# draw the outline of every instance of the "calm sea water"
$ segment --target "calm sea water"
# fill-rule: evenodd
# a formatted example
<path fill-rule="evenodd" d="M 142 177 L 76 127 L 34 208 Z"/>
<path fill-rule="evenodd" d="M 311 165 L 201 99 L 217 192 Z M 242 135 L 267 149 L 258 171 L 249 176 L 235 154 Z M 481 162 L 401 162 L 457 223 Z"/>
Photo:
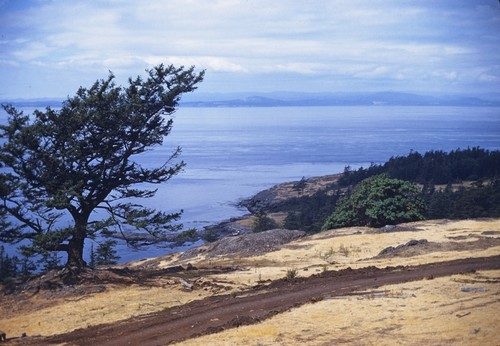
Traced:
<path fill-rule="evenodd" d="M 500 149 L 500 108 L 399 107 L 291 107 L 282 108 L 182 108 L 175 115 L 173 133 L 167 139 L 164 150 L 168 150 L 169 144 L 180 145 L 183 149 L 182 159 L 188 164 L 186 170 L 162 188 L 155 203 L 163 203 L 164 208 L 171 206 L 182 207 L 186 213 L 185 222 L 213 222 L 232 215 L 236 201 L 277 183 L 312 176 L 341 172 L 347 164 L 353 167 L 384 162 L 392 156 L 408 154 L 412 150 L 423 152 L 430 150 L 449 150 L 471 146 L 480 146 L 487 149 Z M 154 162 L 161 151 L 150 152 L 148 159 Z"/>
<path fill-rule="evenodd" d="M 411 151 L 448 150 L 478 146 L 491 150 L 500 149 L 500 108 L 450 107 L 399 107 L 373 106 L 369 107 L 287 107 L 265 108 L 181 108 L 174 114 L 174 127 L 163 146 L 147 153 L 140 159 L 145 165 L 156 166 L 178 146 L 184 149 L 180 158 L 187 163 L 186 169 L 167 183 L 159 187 L 156 197 L 143 203 L 167 211 L 184 210 L 182 221 L 186 228 L 193 227 L 198 228 L 247 213 L 236 205 L 239 201 L 275 184 L 307 177 L 342 172 L 346 165 L 353 167 L 365 166 L 371 163 L 383 163 L 392 156 L 405 155 Z M 172 250 L 159 247 L 150 247 L 146 252 L 137 252 L 120 245 L 118 249 L 122 262 L 160 255 Z"/>

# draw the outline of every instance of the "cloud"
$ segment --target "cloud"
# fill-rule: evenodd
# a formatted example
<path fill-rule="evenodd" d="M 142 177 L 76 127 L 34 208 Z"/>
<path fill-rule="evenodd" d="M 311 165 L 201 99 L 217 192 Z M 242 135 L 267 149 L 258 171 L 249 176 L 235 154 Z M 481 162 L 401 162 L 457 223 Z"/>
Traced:
<path fill-rule="evenodd" d="M 156 65 L 161 63 L 174 64 L 172 65 L 196 66 L 203 69 L 208 69 L 217 72 L 247 72 L 247 70 L 240 65 L 229 60 L 224 58 L 207 56 L 200 56 L 196 57 L 192 56 L 172 56 L 168 57 L 158 56 L 141 57 L 141 59 L 149 65 Z"/>
<path fill-rule="evenodd" d="M 64 74 L 99 77 L 110 70 L 132 76 L 159 62 L 196 66 L 207 70 L 207 81 L 219 86 L 229 85 L 233 89 L 238 78 L 242 79 L 241 88 L 250 88 L 251 80 L 255 91 L 270 80 L 281 90 L 319 89 L 349 83 L 350 87 L 361 90 L 374 85 L 374 81 L 381 80 L 380 87 L 391 88 L 390 81 L 398 88 L 405 82 L 408 89 L 421 88 L 426 91 L 425 80 L 432 89 L 448 87 L 451 81 L 458 88 L 465 90 L 482 82 L 486 90 L 498 83 L 500 54 L 500 4 L 487 0 L 468 2 L 445 0 L 439 2 L 390 0 L 360 1 L 319 0 L 312 2 L 293 0 L 262 1 L 228 0 L 178 0 L 141 2 L 129 0 L 91 1 L 33 0 L 14 6 L 15 1 L 0 2 L 0 86 L 15 76 L 28 76 L 27 71 L 36 66 L 38 76 L 60 75 L 64 81 Z M 52 87 L 48 85 L 38 93 L 47 92 Z M 15 91 L 15 85 L 10 85 L 9 90 Z"/>
<path fill-rule="evenodd" d="M 495 83 L 500 82 L 500 75 L 482 74 L 480 74 L 478 79 L 482 82 L 493 82 Z"/>
<path fill-rule="evenodd" d="M 436 77 L 444 80 L 451 81 L 455 81 L 459 80 L 459 74 L 457 71 L 449 70 L 439 70 L 437 71 L 432 71 L 432 73 L 430 74 L 432 77 Z"/>

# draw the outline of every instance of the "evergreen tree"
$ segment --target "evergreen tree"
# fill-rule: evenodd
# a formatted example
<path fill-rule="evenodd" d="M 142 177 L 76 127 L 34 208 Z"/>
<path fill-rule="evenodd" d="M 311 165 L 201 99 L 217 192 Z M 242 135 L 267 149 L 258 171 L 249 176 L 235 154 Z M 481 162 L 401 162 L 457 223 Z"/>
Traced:
<path fill-rule="evenodd" d="M 20 274 L 25 277 L 26 277 L 32 274 L 37 268 L 36 264 L 32 261 L 30 257 L 24 255 L 21 260 L 18 261 L 18 262 L 20 266 Z"/>
<path fill-rule="evenodd" d="M 99 245 L 96 251 L 95 260 L 95 265 L 105 265 L 116 264 L 120 257 L 116 255 L 116 251 L 114 248 L 118 242 L 114 240 L 106 240 L 105 242 Z"/>
<path fill-rule="evenodd" d="M 418 188 L 407 181 L 390 178 L 387 174 L 382 174 L 364 180 L 358 185 L 354 189 L 352 194 L 340 199 L 334 213 L 328 218 L 322 229 L 327 229 L 350 226 L 366 226 L 379 227 L 388 224 L 393 224 L 418 220 L 423 219 L 423 214 L 425 210 L 424 204 L 420 197 Z"/>
<path fill-rule="evenodd" d="M 97 260 L 97 256 L 94 250 L 94 245 L 92 242 L 91 246 L 90 255 L 89 267 L 94 268 L 96 267 Z"/>
<path fill-rule="evenodd" d="M 17 258 L 10 257 L 5 251 L 5 250 L 4 246 L 0 246 L 0 281 L 2 281 L 8 278 L 17 276 L 18 273 L 17 268 Z"/>
<path fill-rule="evenodd" d="M 42 257 L 38 262 L 42 264 L 43 266 L 43 271 L 48 271 L 59 268 L 61 265 L 60 260 L 61 260 L 57 252 L 48 252 L 43 254 L 42 253 Z"/>
<path fill-rule="evenodd" d="M 273 229 L 277 227 L 277 225 L 275 221 L 269 217 L 265 211 L 261 209 L 255 216 L 255 218 L 253 224 L 253 231 L 256 232 L 261 232 Z"/>
<path fill-rule="evenodd" d="M 194 66 L 188 69 L 160 65 L 148 71 L 147 78 L 129 78 L 127 87 L 116 86 L 112 74 L 106 79 L 96 81 L 89 89 L 81 87 L 73 97 L 67 99 L 60 110 L 48 108 L 44 111 L 36 110 L 31 117 L 9 105 L 3 106 L 9 117 L 7 124 L 0 126 L 0 167 L 4 168 L 0 174 L 0 241 L 10 243 L 26 240 L 31 242 L 22 249 L 26 254 L 38 254 L 50 251 L 62 251 L 67 253 L 67 266 L 78 269 L 86 265 L 83 259 L 85 239 L 113 229 L 121 230 L 124 224 L 139 232 L 147 232 L 156 237 L 165 232 L 180 229 L 171 222 L 180 218 L 181 212 L 170 214 L 143 207 L 130 201 L 136 198 L 148 198 L 154 196 L 156 190 L 144 189 L 145 184 L 162 184 L 183 169 L 184 163 L 175 161 L 180 153 L 180 147 L 167 157 L 158 157 L 159 165 L 154 168 L 142 166 L 137 160 L 138 156 L 155 147 L 161 145 L 172 129 L 173 121 L 169 116 L 174 112 L 182 94 L 195 90 L 198 83 L 202 81 L 204 73 L 194 73 Z M 101 220 L 90 221 L 90 217 L 97 208 L 101 215 L 106 214 Z M 71 225 L 59 221 L 64 218 L 73 220 Z"/>

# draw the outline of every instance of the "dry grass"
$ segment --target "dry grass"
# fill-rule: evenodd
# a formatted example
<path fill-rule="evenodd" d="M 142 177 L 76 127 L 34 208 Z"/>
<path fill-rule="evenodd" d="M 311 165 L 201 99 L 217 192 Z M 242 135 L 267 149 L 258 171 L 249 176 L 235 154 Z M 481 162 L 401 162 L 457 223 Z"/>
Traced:
<path fill-rule="evenodd" d="M 482 235 L 484 231 L 500 230 L 500 220 L 496 219 L 489 220 L 469 220 L 444 222 L 428 221 L 406 224 L 420 230 L 414 231 L 387 233 L 374 233 L 372 229 L 364 228 L 352 228 L 323 232 L 288 244 L 278 251 L 271 252 L 260 256 L 239 259 L 235 258 L 227 258 L 211 259 L 211 265 L 238 265 L 248 268 L 248 270 L 214 277 L 229 279 L 241 285 L 254 284 L 260 280 L 272 280 L 285 277 L 287 268 L 298 268 L 300 276 L 308 276 L 326 269 L 331 270 L 343 269 L 350 267 L 354 269 L 369 266 L 381 267 L 403 265 L 415 265 L 471 257 L 491 256 L 500 254 L 500 246 L 483 249 L 472 248 L 468 249 L 465 244 L 463 251 L 446 251 L 425 253 L 416 256 L 372 259 L 387 247 L 404 244 L 413 239 L 426 239 L 430 242 L 445 244 L 458 241 L 466 243 L 476 241 L 478 237 L 496 237 L 500 235 Z M 342 247 L 347 249 L 347 257 L 345 252 L 341 251 Z M 455 237 L 466 237 L 462 240 L 456 240 Z M 203 257 L 197 260 L 203 262 Z"/>
<path fill-rule="evenodd" d="M 200 299 L 210 293 L 202 291 L 196 293 L 183 291 L 179 288 L 171 288 L 130 286 L 125 288 L 112 288 L 102 293 L 76 298 L 59 299 L 55 306 L 38 309 L 36 307 L 37 303 L 42 304 L 44 299 L 32 298 L 34 307 L 23 311 L 6 311 L 0 307 L 1 318 L 0 323 L 2 330 L 6 332 L 8 336 L 19 336 L 23 333 L 30 335 L 52 335 L 70 331 L 79 328 L 122 320 L 135 316 L 160 310 L 174 306 L 184 304 L 195 299 Z"/>
<path fill-rule="evenodd" d="M 178 344 L 187 346 L 226 345 L 329 345 L 342 344 L 365 345 L 423 345 L 434 344 L 457 345 L 498 345 L 500 338 L 498 330 L 500 319 L 498 313 L 500 309 L 499 294 L 500 270 L 482 272 L 390 286 L 363 294 L 324 300 L 320 302 L 303 306 L 292 310 L 255 325 L 241 327 L 216 334 L 189 340 Z M 463 285 L 485 288 L 485 292 L 461 292 Z"/>
<path fill-rule="evenodd" d="M 498 325 L 500 271 L 492 271 L 379 288 L 388 294 L 374 292 L 361 296 L 327 300 L 298 308 L 256 325 L 244 327 L 189 341 L 189 345 L 259 345 L 286 345 L 297 344 L 314 345 L 338 343 L 367 344 L 405 344 L 416 345 L 432 343 L 499 345 L 500 335 L 497 331 Z M 379 267 L 399 265 L 413 265 L 471 257 L 500 255 L 500 246 L 481 248 L 467 247 L 480 237 L 498 238 L 500 234 L 482 233 L 486 231 L 500 231 L 500 219 L 443 222 L 428 221 L 409 224 L 420 230 L 394 233 L 377 233 L 367 228 L 355 228 L 327 231 L 292 242 L 279 250 L 259 256 L 246 258 L 216 258 L 206 259 L 201 255 L 188 261 L 197 267 L 229 266 L 242 268 L 229 273 L 205 276 L 199 279 L 208 282 L 222 283 L 237 293 L 262 281 L 284 278 L 289 268 L 297 268 L 297 276 L 308 276 L 326 269 L 360 268 L 373 265 Z M 76 298 L 59 298 L 47 306 L 47 299 L 34 295 L 19 312 L 12 306 L 0 306 L 0 328 L 12 337 L 24 332 L 30 335 L 51 335 L 106 322 L 112 322 L 178 305 L 214 294 L 201 288 L 190 291 L 184 289 L 182 285 L 175 281 L 171 284 L 160 287 L 147 287 L 136 285 L 125 287 L 110 287 L 104 292 Z M 422 253 L 411 257 L 373 258 L 384 248 L 406 243 L 414 238 L 444 244 L 458 242 L 465 244 L 462 250 Z M 141 261 L 133 265 L 166 267 L 180 263 L 176 254 L 161 259 Z M 459 287 L 472 284 L 487 287 L 487 292 L 465 293 Z M 469 312 L 464 318 L 456 316 Z M 480 329 L 475 335 L 473 329 Z"/>

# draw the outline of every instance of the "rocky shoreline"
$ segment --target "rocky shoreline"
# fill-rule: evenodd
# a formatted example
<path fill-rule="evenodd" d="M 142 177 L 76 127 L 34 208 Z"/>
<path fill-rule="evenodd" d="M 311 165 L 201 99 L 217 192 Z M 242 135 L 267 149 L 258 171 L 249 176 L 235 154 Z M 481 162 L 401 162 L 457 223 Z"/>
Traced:
<path fill-rule="evenodd" d="M 253 196 L 239 202 L 239 206 L 247 208 L 249 214 L 236 218 L 232 218 L 213 225 L 207 226 L 199 233 L 201 238 L 210 241 L 217 240 L 229 236 L 234 236 L 252 232 L 254 215 L 260 211 L 264 211 L 270 214 L 277 212 L 277 207 L 290 199 L 305 196 L 310 196 L 320 190 L 325 189 L 338 182 L 338 180 L 342 175 L 342 173 L 337 174 L 304 178 L 298 181 L 291 181 L 278 184 L 268 189 L 262 190 Z"/>
<path fill-rule="evenodd" d="M 278 184 L 268 189 L 259 192 L 253 196 L 240 202 L 241 206 L 245 207 L 253 214 L 263 210 L 267 212 L 271 212 L 275 211 L 277 206 L 290 199 L 305 196 L 310 196 L 320 190 L 325 189 L 338 182 L 338 180 L 342 175 L 342 173 L 330 175 L 320 176 L 308 178 L 303 178 L 299 181 L 294 181 Z"/>
<path fill-rule="evenodd" d="M 263 190 L 254 195 L 239 202 L 238 205 L 247 209 L 249 213 L 242 216 L 221 221 L 215 224 L 207 226 L 200 230 L 188 230 L 175 234 L 169 234 L 159 239 L 147 234 L 130 233 L 125 235 L 130 241 L 140 243 L 155 243 L 159 242 L 168 243 L 173 248 L 202 240 L 206 242 L 213 242 L 226 237 L 233 237 L 253 232 L 253 225 L 254 215 L 260 211 L 263 211 L 275 217 L 284 217 L 283 212 L 279 215 L 275 214 L 279 206 L 290 199 L 305 196 L 309 196 L 336 183 L 342 174 L 342 173 L 337 174 L 304 178 L 298 181 L 291 181 L 278 184 L 268 189 Z M 118 239 L 124 239 L 124 234 L 120 233 L 112 233 L 107 236 Z"/>

